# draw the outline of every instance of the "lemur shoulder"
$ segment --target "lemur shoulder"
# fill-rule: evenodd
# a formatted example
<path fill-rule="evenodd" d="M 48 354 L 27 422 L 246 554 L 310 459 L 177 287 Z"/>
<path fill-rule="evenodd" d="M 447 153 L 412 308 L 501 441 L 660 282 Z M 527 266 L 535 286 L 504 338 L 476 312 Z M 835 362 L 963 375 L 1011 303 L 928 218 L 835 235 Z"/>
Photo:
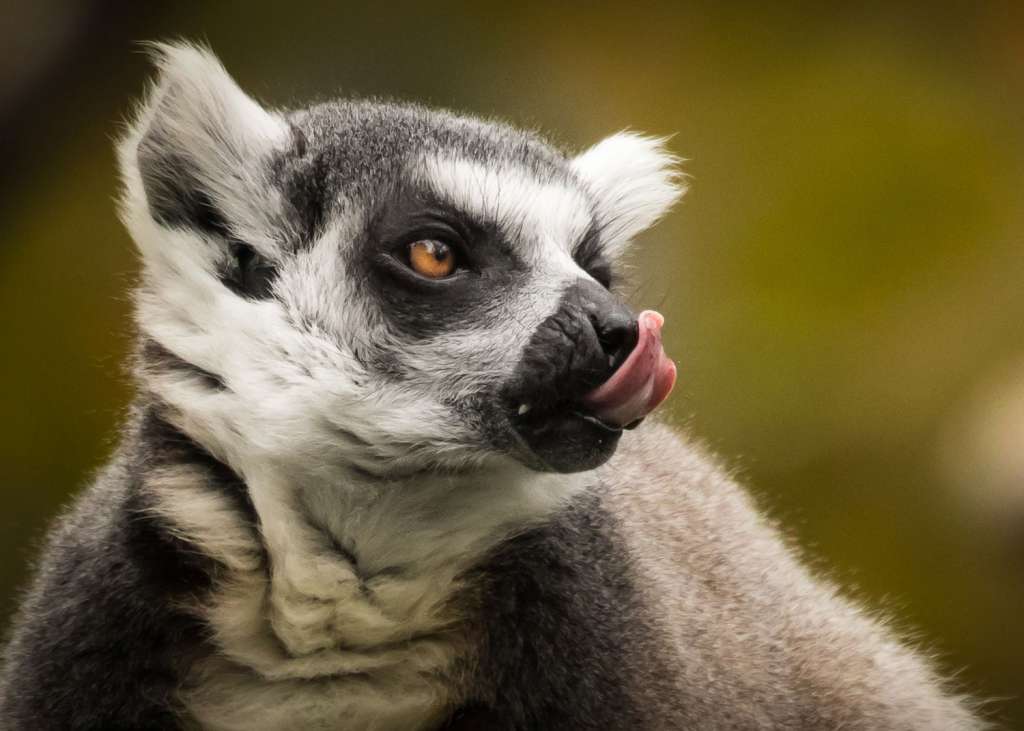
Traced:
<path fill-rule="evenodd" d="M 5 649 L 0 694 L 0 727 L 7 729 L 732 729 L 736 728 L 977 729 L 983 724 L 921 655 L 807 569 L 724 469 L 687 439 L 647 415 L 670 391 L 675 369 L 660 346 L 660 315 L 634 312 L 618 297 L 619 262 L 630 241 L 664 214 L 683 191 L 675 160 L 659 140 L 620 132 L 573 157 L 514 127 L 407 104 L 345 100 L 294 110 L 266 110 L 244 93 L 207 50 L 179 43 L 157 47 L 158 78 L 118 147 L 124 183 L 121 214 L 141 254 L 142 270 L 135 295 L 137 396 L 114 459 L 54 527 Z"/>

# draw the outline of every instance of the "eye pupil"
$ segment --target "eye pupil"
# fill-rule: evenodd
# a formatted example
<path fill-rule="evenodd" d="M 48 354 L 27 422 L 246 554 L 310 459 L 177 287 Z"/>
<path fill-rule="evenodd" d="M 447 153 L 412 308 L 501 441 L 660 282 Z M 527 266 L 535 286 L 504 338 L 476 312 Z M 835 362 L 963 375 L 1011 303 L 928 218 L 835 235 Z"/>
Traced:
<path fill-rule="evenodd" d="M 438 279 L 449 276 L 455 269 L 455 255 L 451 247 L 439 241 L 431 240 L 421 240 L 410 244 L 408 252 L 410 267 L 419 274 L 427 278 Z"/>

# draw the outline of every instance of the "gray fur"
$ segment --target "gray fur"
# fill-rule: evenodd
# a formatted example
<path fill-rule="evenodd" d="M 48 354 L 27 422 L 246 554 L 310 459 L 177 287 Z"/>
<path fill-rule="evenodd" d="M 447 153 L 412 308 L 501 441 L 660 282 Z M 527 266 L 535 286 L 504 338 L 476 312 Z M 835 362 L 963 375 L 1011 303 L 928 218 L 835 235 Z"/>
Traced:
<path fill-rule="evenodd" d="M 674 159 L 657 140 L 621 133 L 572 158 L 511 127 L 407 105 L 345 100 L 296 111 L 267 111 L 245 96 L 210 53 L 186 45 L 158 49 L 159 78 L 119 149 L 126 186 L 121 212 L 143 255 L 143 275 L 137 294 L 138 398 L 112 463 L 55 526 L 4 653 L 0 690 L 0 728 L 423 729 L 793 728 L 976 730 L 983 724 L 918 653 L 807 570 L 722 469 L 672 430 L 650 421 L 625 434 L 578 412 L 578 398 L 613 372 L 625 341 L 610 344 L 604 328 L 631 315 L 608 287 L 628 240 L 658 219 L 681 193 Z M 406 237 L 438 235 L 461 241 L 464 267 L 446 282 L 417 280 L 400 260 Z"/>
<path fill-rule="evenodd" d="M 545 728 L 856 729 L 965 729 L 982 727 L 965 700 L 950 693 L 925 662 L 884 627 L 801 566 L 772 526 L 757 514 L 746 494 L 710 459 L 663 425 L 648 423 L 625 439 L 616 457 L 598 471 L 592 490 L 556 519 L 503 545 L 479 570 L 482 587 L 478 630 L 482 636 L 475 700 L 465 728 L 512 729 Z"/>

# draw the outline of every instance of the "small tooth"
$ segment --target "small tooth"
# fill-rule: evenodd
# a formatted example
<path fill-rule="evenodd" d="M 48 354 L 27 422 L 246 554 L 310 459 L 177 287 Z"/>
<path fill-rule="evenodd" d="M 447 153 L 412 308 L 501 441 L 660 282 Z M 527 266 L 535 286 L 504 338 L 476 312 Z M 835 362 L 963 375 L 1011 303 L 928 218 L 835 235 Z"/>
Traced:
<path fill-rule="evenodd" d="M 518 409 L 518 414 L 523 415 L 529 412 L 532 407 L 528 404 L 521 404 Z"/>

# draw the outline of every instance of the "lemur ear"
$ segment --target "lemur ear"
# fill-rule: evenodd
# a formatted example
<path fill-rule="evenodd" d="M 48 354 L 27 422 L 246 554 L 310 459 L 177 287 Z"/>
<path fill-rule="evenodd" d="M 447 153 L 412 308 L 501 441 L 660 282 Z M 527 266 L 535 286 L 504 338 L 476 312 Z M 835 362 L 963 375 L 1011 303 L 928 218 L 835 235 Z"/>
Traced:
<path fill-rule="evenodd" d="M 270 233 L 281 205 L 268 178 L 266 160 L 273 152 L 286 146 L 290 136 L 287 124 L 278 115 L 267 111 L 242 91 L 211 52 L 192 44 L 153 44 L 152 51 L 159 75 L 118 149 L 125 186 L 124 212 L 130 222 L 146 210 L 153 222 L 165 228 L 194 230 L 205 235 L 239 239 L 259 250 L 272 246 Z"/>
<path fill-rule="evenodd" d="M 681 161 L 665 148 L 665 138 L 653 138 L 630 132 L 620 132 L 605 139 L 572 160 L 572 167 L 595 198 L 597 218 L 601 227 L 603 247 L 612 258 L 619 256 L 627 247 L 632 237 L 651 226 L 670 209 L 685 191 L 683 176 L 676 168 Z"/>

